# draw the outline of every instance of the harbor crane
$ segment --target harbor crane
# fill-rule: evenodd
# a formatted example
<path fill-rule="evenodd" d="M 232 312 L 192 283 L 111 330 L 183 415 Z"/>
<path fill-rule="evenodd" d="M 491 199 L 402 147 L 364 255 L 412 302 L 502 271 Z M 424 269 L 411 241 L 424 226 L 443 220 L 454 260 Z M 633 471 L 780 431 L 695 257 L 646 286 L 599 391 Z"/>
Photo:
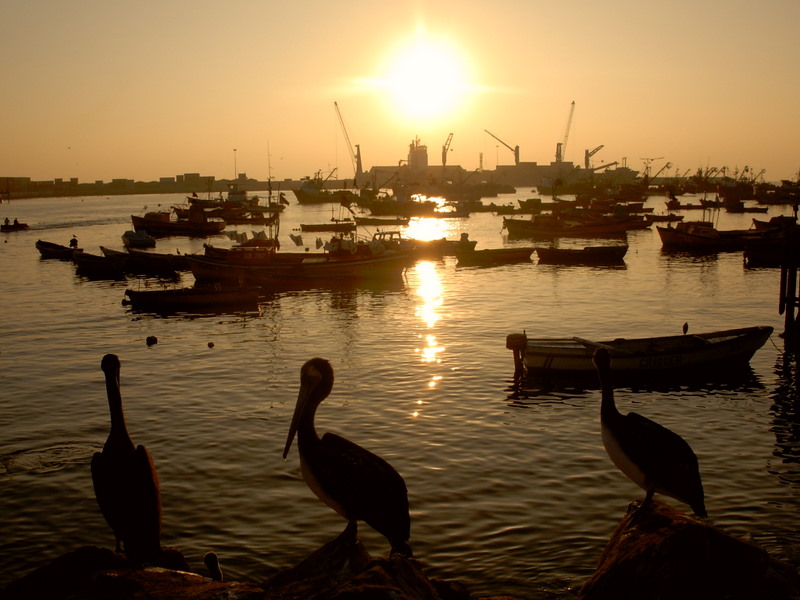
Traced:
<path fill-rule="evenodd" d="M 519 147 L 518 145 L 513 148 L 508 144 L 487 130 L 483 130 L 498 141 L 514 153 L 515 165 L 519 165 Z"/>
<path fill-rule="evenodd" d="M 650 174 L 650 168 L 653 161 L 662 159 L 665 157 L 644 157 L 639 159 L 645 162 L 644 177 L 649 180 Z"/>
<path fill-rule="evenodd" d="M 360 146 L 355 144 L 355 151 L 353 150 L 346 127 L 337 103 L 335 100 L 334 105 L 343 133 L 346 144 L 349 151 L 355 174 L 354 181 L 357 184 L 358 177 L 362 174 L 362 163 L 361 161 Z"/>
<path fill-rule="evenodd" d="M 656 179 L 662 172 L 672 167 L 672 163 L 671 162 L 667 162 L 662 168 L 657 171 L 655 175 L 652 176 L 652 179 Z"/>
<path fill-rule="evenodd" d="M 590 161 L 591 157 L 603 148 L 604 148 L 604 145 L 600 145 L 592 150 L 585 150 L 585 169 L 591 169 Z"/>
<path fill-rule="evenodd" d="M 450 133 L 445 143 L 442 148 L 442 167 L 446 166 L 447 160 L 447 156 L 453 136 L 453 133 Z"/>
<path fill-rule="evenodd" d="M 575 105 L 575 101 L 572 101 L 568 118 L 565 130 L 563 141 L 557 144 L 556 153 L 556 162 L 558 163 L 563 162 L 566 152 L 567 144 L 574 112 Z"/>

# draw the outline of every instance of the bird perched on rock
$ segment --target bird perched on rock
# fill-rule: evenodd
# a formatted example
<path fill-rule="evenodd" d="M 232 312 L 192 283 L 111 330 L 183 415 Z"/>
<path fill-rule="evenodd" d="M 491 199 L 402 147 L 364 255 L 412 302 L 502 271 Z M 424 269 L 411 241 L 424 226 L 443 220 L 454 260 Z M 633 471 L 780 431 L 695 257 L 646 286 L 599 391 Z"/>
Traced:
<path fill-rule="evenodd" d="M 128 433 L 123 412 L 120 385 L 120 361 L 115 354 L 106 354 L 101 361 L 101 367 L 104 372 L 111 419 L 110 431 L 102 451 L 94 454 L 91 463 L 92 480 L 97 501 L 103 516 L 115 534 L 117 551 L 123 550 L 130 561 L 139 564 L 156 562 L 161 553 L 160 539 L 161 525 L 161 505 L 159 481 L 151 455 L 143 445 L 135 446 Z"/>
<path fill-rule="evenodd" d="M 327 360 L 315 358 L 305 363 L 301 370 L 301 386 L 283 454 L 285 459 L 296 434 L 298 438 L 301 472 L 309 487 L 319 498 L 349 521 L 345 531 L 354 533 L 359 520 L 364 521 L 388 539 L 393 553 L 409 557 L 413 555 L 408 542 L 410 535 L 409 507 L 405 482 L 396 470 L 385 460 L 350 441 L 332 433 L 325 433 L 322 438 L 318 437 L 314 424 L 315 413 L 319 405 L 331 392 L 334 380 L 333 369 Z"/>
<path fill-rule="evenodd" d="M 636 413 L 621 414 L 615 405 L 610 354 L 605 348 L 598 348 L 592 358 L 601 382 L 601 427 L 603 443 L 613 463 L 634 482 L 646 491 L 642 506 L 646 505 L 656 493 L 669 496 L 689 505 L 697 516 L 707 517 L 704 501 L 704 493 L 696 456 L 686 441 L 670 430 L 647 418 Z"/>
<path fill-rule="evenodd" d="M 205 554 L 203 561 L 210 574 L 212 580 L 222 582 L 223 580 L 223 575 L 219 561 L 218 555 L 214 552 L 210 551 Z"/>

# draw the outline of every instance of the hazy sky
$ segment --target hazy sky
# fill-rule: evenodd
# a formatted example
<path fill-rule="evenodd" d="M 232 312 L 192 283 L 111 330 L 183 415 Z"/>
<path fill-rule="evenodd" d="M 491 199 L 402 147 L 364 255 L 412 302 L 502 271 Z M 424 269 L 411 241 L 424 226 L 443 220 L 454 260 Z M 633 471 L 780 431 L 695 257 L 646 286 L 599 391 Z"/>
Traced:
<path fill-rule="evenodd" d="M 764 173 L 765 180 L 795 179 L 800 168 L 800 43 L 797 36 L 800 2 L 793 0 L 744 1 L 674 0 L 539 1 L 535 0 L 376 2 L 372 0 L 315 1 L 99 0 L 2 0 L 0 50 L 3 77 L 0 176 L 29 176 L 35 179 L 78 177 L 82 182 L 126 177 L 144 181 L 191 171 L 226 179 L 237 170 L 259 179 L 295 178 L 336 168 L 342 177 L 352 177 L 352 162 L 333 103 L 337 101 L 352 145 L 360 144 L 364 167 L 398 164 L 415 137 L 428 146 L 430 164 L 441 164 L 441 151 L 449 133 L 454 133 L 447 162 L 471 169 L 514 163 L 512 152 L 484 131 L 489 130 L 511 147 L 519 145 L 521 161 L 549 164 L 565 135 L 571 101 L 576 102 L 564 158 L 583 165 L 584 150 L 604 145 L 592 158 L 594 166 L 618 160 L 639 171 L 649 157 L 655 170 L 671 161 L 670 175 L 712 166 Z"/>

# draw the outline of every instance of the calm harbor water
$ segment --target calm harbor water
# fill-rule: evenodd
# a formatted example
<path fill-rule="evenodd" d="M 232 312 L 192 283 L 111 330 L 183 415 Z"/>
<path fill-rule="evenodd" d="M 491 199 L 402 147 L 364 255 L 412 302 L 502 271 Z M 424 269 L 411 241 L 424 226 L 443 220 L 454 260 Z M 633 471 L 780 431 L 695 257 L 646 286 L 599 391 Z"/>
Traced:
<path fill-rule="evenodd" d="M 125 287 L 161 286 L 156 280 L 92 281 L 77 276 L 71 263 L 41 259 L 33 244 L 39 239 L 65 244 L 74 233 L 85 250 L 99 253 L 99 245 L 119 248 L 132 214 L 183 202 L 182 195 L 23 200 L 0 205 L 0 216 L 30 223 L 30 231 L 1 235 L 0 268 L 0 586 L 82 544 L 113 547 L 114 537 L 100 514 L 93 495 L 89 462 L 106 438 L 109 422 L 100 359 L 109 351 L 121 357 L 123 397 L 130 435 L 151 450 L 161 479 L 164 514 L 163 544 L 180 548 L 193 568 L 203 574 L 202 554 L 215 550 L 230 580 L 261 581 L 299 561 L 344 529 L 344 521 L 314 496 L 300 477 L 296 443 L 286 461 L 281 456 L 298 389 L 300 365 L 314 355 L 330 359 L 337 375 L 332 396 L 318 409 L 317 429 L 335 431 L 385 457 L 404 476 L 410 494 L 413 551 L 435 576 L 465 580 L 475 594 L 512 595 L 527 598 L 566 598 L 590 576 L 613 529 L 640 490 L 611 465 L 599 436 L 599 391 L 593 390 L 511 396 L 512 360 L 505 335 L 525 329 L 530 335 L 604 338 L 678 334 L 684 321 L 696 332 L 753 325 L 772 325 L 777 331 L 751 362 L 751 369 L 727 381 L 657 390 L 617 390 L 619 408 L 641 412 L 684 436 L 699 456 L 710 521 L 731 533 L 757 543 L 776 556 L 800 567 L 800 436 L 797 362 L 777 334 L 784 329 L 778 310 L 778 269 L 744 269 L 741 252 L 695 256 L 663 253 L 655 228 L 629 233 L 626 266 L 613 268 L 541 266 L 535 263 L 488 268 L 457 269 L 453 258 L 415 263 L 398 284 L 386 287 L 341 286 L 270 294 L 253 313 L 162 317 L 135 313 L 121 304 Z M 474 213 L 470 218 L 413 224 L 412 235 L 457 238 L 464 231 L 483 248 L 535 243 L 505 239 L 500 216 Z M 298 206 L 293 202 L 283 215 L 281 242 L 289 250 L 288 234 L 302 222 L 319 222 L 338 215 L 338 206 Z M 202 251 L 203 240 L 172 238 L 159 241 L 157 251 Z M 372 555 L 386 555 L 389 544 L 363 524 L 359 531 Z M 747 228 L 753 215 L 720 215 L 720 228 Z M 523 189 L 491 200 L 507 204 L 533 195 Z M 663 213 L 664 197 L 651 197 L 647 204 Z M 771 207 L 769 215 L 790 213 L 789 207 Z M 585 245 L 587 240 L 561 240 L 560 245 Z M 151 334 L 160 341 L 150 348 L 144 341 Z M 192 285 L 191 275 L 183 275 L 180 285 Z M 315 236 L 303 235 L 313 252 Z"/>

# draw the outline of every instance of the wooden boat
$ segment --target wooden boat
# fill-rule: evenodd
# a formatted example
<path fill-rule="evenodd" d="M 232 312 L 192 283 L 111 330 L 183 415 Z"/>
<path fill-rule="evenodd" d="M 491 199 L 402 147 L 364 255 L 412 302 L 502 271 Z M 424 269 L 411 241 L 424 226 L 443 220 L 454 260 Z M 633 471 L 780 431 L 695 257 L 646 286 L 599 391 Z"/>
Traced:
<path fill-rule="evenodd" d="M 304 178 L 299 188 L 293 190 L 299 204 L 346 203 L 354 204 L 359 200 L 359 196 L 351 190 L 337 190 L 327 189 L 324 187 L 326 183 L 335 173 L 335 168 L 328 176 L 323 179 L 321 171 L 318 171 L 313 178 Z"/>
<path fill-rule="evenodd" d="M 356 228 L 356 222 L 348 220 L 343 221 L 339 220 L 333 220 L 327 223 L 311 224 L 301 224 L 300 227 L 301 231 L 306 232 L 325 232 L 348 233 L 354 232 Z"/>
<path fill-rule="evenodd" d="M 49 259 L 72 260 L 74 252 L 80 249 L 41 240 L 37 240 L 35 246 L 43 259 Z"/>
<path fill-rule="evenodd" d="M 123 300 L 123 304 L 129 304 L 133 310 L 140 311 L 162 313 L 189 312 L 201 312 L 216 311 L 222 308 L 234 308 L 253 310 L 257 309 L 261 287 L 230 287 L 226 288 L 219 286 L 196 286 L 191 288 L 182 288 L 151 290 L 140 290 L 126 289 L 125 294 L 127 300 Z"/>
<path fill-rule="evenodd" d="M 140 257 L 144 259 L 155 261 L 159 261 L 173 270 L 178 271 L 189 271 L 188 263 L 185 259 L 185 255 L 180 254 L 160 253 L 133 248 L 128 248 L 128 253 L 133 257 Z"/>
<path fill-rule="evenodd" d="M 743 254 L 744 263 L 747 268 L 755 268 L 793 266 L 800 265 L 800 236 L 795 232 L 788 232 L 784 236 L 750 240 L 746 243 Z"/>
<path fill-rule="evenodd" d="M 29 228 L 28 223 L 21 223 L 15 220 L 12 224 L 7 222 L 1 225 L 0 226 L 0 232 L 11 232 L 28 230 Z"/>
<path fill-rule="evenodd" d="M 159 255 L 142 252 L 133 254 L 129 252 L 120 251 L 101 246 L 100 248 L 104 257 L 112 259 L 118 263 L 120 268 L 124 273 L 156 276 L 163 275 L 176 276 L 175 270 L 172 264 L 169 260 L 165 260 Z"/>
<path fill-rule="evenodd" d="M 227 224 L 223 221 L 208 220 L 203 209 L 192 209 L 194 215 L 187 219 L 171 220 L 171 212 L 149 212 L 142 216 L 131 215 L 132 223 L 135 231 L 145 231 L 152 236 L 157 237 L 179 236 L 204 237 L 220 234 Z"/>
<path fill-rule="evenodd" d="M 135 231 L 127 230 L 121 236 L 123 244 L 126 248 L 154 248 L 156 245 L 156 238 L 153 237 L 145 231 Z"/>
<path fill-rule="evenodd" d="M 357 225 L 385 227 L 394 226 L 405 226 L 409 224 L 410 219 L 405 217 L 388 218 L 374 217 L 354 217 L 355 222 Z"/>
<path fill-rule="evenodd" d="M 351 240 L 335 238 L 326 246 L 330 249 L 324 253 L 277 252 L 275 246 L 262 248 L 256 247 L 233 247 L 228 252 L 214 253 L 216 257 L 188 255 L 186 257 L 195 279 L 203 282 L 226 281 L 249 285 L 300 286 L 322 280 L 349 280 L 376 281 L 400 278 L 409 261 L 409 256 L 406 252 L 388 251 L 374 244 L 355 243 Z"/>
<path fill-rule="evenodd" d="M 511 264 L 523 262 L 530 262 L 534 249 L 533 247 L 515 247 L 513 248 L 503 248 L 475 250 L 463 250 L 456 252 L 457 262 L 457 267 L 476 266 L 491 266 L 505 264 Z"/>
<path fill-rule="evenodd" d="M 622 245 L 590 246 L 576 248 L 535 247 L 539 264 L 595 265 L 608 265 L 623 264 L 628 248 L 628 244 Z"/>
<path fill-rule="evenodd" d="M 632 339 L 619 338 L 612 340 L 595 342 L 577 337 L 563 338 L 528 338 L 523 334 L 513 334 L 507 338 L 507 347 L 521 353 L 525 371 L 529 374 L 538 373 L 573 376 L 585 375 L 596 378 L 591 356 L 598 347 L 606 348 L 611 355 L 615 379 L 634 378 L 640 376 L 645 378 L 684 372 L 705 372 L 719 367 L 731 372 L 741 365 L 746 365 L 757 350 L 762 347 L 774 330 L 769 326 L 756 326 L 705 333 Z"/>
<path fill-rule="evenodd" d="M 378 243 L 386 249 L 407 253 L 416 258 L 441 258 L 445 256 L 454 256 L 461 252 L 474 250 L 478 241 L 468 240 L 468 234 L 462 233 L 460 240 L 448 240 L 444 238 L 432 240 L 419 240 L 412 238 L 406 238 L 400 231 L 379 231 L 374 234 L 372 239 L 373 243 Z"/>
<path fill-rule="evenodd" d="M 196 281 L 207 282 L 223 281 L 253 285 L 280 286 L 285 285 L 305 285 L 322 280 L 356 279 L 361 280 L 375 280 L 399 278 L 408 263 L 408 256 L 401 253 L 388 252 L 381 255 L 370 257 L 339 258 L 320 253 L 274 253 L 272 261 L 261 264 L 233 263 L 223 260 L 191 255 L 186 257 Z"/>
<path fill-rule="evenodd" d="M 796 217 L 787 215 L 778 215 L 771 218 L 767 221 L 760 220 L 755 218 L 752 219 L 752 223 L 754 228 L 759 231 L 772 231 L 776 230 L 787 231 L 795 230 L 798 226 Z"/>
<path fill-rule="evenodd" d="M 649 228 L 651 224 L 640 215 L 626 215 L 619 217 L 603 217 L 592 219 L 574 219 L 550 214 L 546 215 L 536 215 L 531 219 L 525 219 L 503 218 L 503 227 L 508 231 L 509 237 L 542 237 L 546 238 L 565 237 L 587 237 L 624 235 L 629 230 Z"/>
<path fill-rule="evenodd" d="M 679 223 L 674 227 L 656 226 L 663 248 L 678 250 L 732 251 L 743 250 L 746 244 L 750 241 L 767 237 L 776 237 L 781 234 L 771 231 L 759 231 L 755 229 L 739 230 L 717 230 L 712 223 L 705 221 L 690 221 Z"/>
<path fill-rule="evenodd" d="M 670 213 L 666 214 L 651 214 L 645 215 L 645 220 L 650 223 L 659 222 L 679 222 L 684 220 L 684 215 L 676 215 Z"/>
<path fill-rule="evenodd" d="M 94 279 L 124 279 L 125 269 L 125 261 L 117 257 L 110 257 L 89 253 L 82 250 L 76 250 L 73 254 L 73 261 L 76 266 L 76 270 L 78 274 Z"/>

